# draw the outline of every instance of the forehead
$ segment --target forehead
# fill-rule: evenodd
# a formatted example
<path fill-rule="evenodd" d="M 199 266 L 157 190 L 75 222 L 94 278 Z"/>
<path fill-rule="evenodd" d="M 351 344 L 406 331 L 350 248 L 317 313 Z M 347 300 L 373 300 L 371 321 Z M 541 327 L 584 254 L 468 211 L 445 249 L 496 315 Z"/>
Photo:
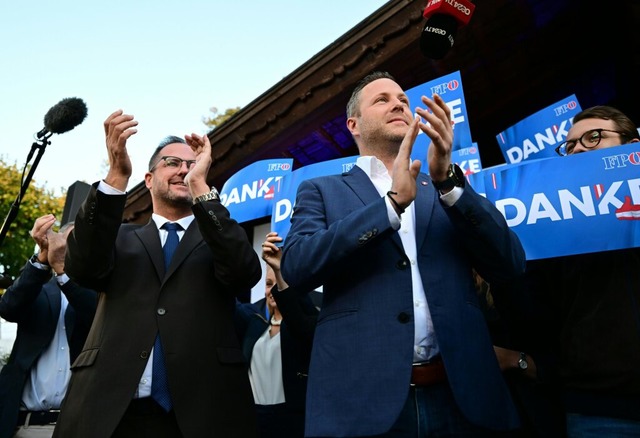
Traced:
<path fill-rule="evenodd" d="M 579 137 L 589 130 L 601 128 L 615 130 L 615 124 L 612 120 L 608 120 L 597 118 L 587 118 L 579 121 L 572 125 L 572 126 L 568 132 L 568 138 L 575 138 Z"/>
<path fill-rule="evenodd" d="M 172 143 L 165 146 L 160 152 L 160 156 L 173 156 L 184 159 L 195 159 L 195 154 L 189 145 L 181 143 Z"/>
<path fill-rule="evenodd" d="M 366 85 L 361 91 L 361 95 L 363 99 L 371 98 L 381 94 L 398 95 L 404 95 L 404 91 L 397 83 L 390 79 L 386 78 L 382 78 L 374 81 Z"/>

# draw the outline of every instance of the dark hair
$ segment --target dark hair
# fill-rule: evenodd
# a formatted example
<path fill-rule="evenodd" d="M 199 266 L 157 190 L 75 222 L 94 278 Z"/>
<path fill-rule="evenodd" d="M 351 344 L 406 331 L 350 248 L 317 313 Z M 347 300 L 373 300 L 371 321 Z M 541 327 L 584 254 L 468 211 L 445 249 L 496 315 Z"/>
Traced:
<path fill-rule="evenodd" d="M 161 150 L 169 144 L 178 143 L 186 144 L 186 141 L 182 138 L 177 136 L 169 135 L 162 139 L 150 158 L 148 165 L 149 172 L 158 160 Z"/>
<path fill-rule="evenodd" d="M 575 115 L 572 123 L 575 123 L 581 120 L 593 118 L 613 121 L 615 125 L 615 129 L 621 133 L 620 135 L 626 140 L 626 142 L 639 137 L 637 129 L 633 121 L 621 111 L 613 107 L 604 105 L 589 107 Z"/>
<path fill-rule="evenodd" d="M 389 79 L 396 82 L 395 78 L 387 72 L 381 71 L 374 71 L 366 76 L 358 82 L 347 104 L 346 111 L 347 118 L 357 116 L 360 114 L 359 105 L 360 107 L 360 95 L 363 88 L 372 82 L 379 79 Z"/>

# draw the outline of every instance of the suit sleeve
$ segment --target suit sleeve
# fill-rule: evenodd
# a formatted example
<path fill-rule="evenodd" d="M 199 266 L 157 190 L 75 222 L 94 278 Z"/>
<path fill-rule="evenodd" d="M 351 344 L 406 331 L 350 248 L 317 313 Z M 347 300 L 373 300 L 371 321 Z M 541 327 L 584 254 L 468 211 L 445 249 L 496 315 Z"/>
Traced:
<path fill-rule="evenodd" d="M 114 247 L 119 228 L 121 224 L 127 195 L 109 195 L 102 193 L 97 190 L 98 183 L 95 183 L 90 190 L 76 217 L 73 230 L 70 234 L 67 241 L 67 251 L 65 257 L 65 271 L 70 278 L 82 285 L 98 291 L 102 290 L 106 280 L 114 266 Z"/>
<path fill-rule="evenodd" d="M 29 317 L 29 308 L 39 295 L 44 284 L 48 282 L 51 278 L 51 271 L 40 269 L 27 262 L 17 279 L 7 288 L 5 292 L 0 298 L 0 316 L 8 321 L 19 323 L 22 318 Z"/>
<path fill-rule="evenodd" d="M 526 260 L 525 253 L 519 238 L 508 226 L 504 217 L 490 201 L 475 192 L 471 187 L 467 186 L 459 199 L 453 206 L 443 208 L 462 241 L 467 252 L 470 256 L 474 267 L 483 278 L 490 283 L 508 281 L 525 272 Z"/>
<path fill-rule="evenodd" d="M 250 290 L 261 279 L 261 268 L 258 256 L 249 242 L 246 232 L 236 221 L 231 218 L 227 209 L 219 201 L 209 201 L 195 204 L 192 208 L 203 238 L 211 249 L 214 259 L 216 276 L 221 283 L 237 289 Z"/>
<path fill-rule="evenodd" d="M 76 322 L 85 326 L 90 327 L 94 317 L 97 305 L 97 294 L 94 290 L 86 288 L 80 286 L 72 280 L 70 280 L 60 287 L 60 288 L 67 298 L 69 302 L 74 309 L 76 314 Z"/>
<path fill-rule="evenodd" d="M 285 321 L 293 336 L 301 343 L 310 347 L 313 341 L 317 319 L 319 311 L 314 306 L 308 294 L 299 293 L 293 286 L 280 291 L 275 285 L 272 289 L 272 294 Z"/>

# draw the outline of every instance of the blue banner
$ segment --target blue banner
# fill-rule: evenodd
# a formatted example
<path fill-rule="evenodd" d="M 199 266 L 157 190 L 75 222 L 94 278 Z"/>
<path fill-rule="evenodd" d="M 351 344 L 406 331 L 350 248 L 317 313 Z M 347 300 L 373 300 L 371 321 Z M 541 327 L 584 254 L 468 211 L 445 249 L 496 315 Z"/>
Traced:
<path fill-rule="evenodd" d="M 426 108 L 421 99 L 423 95 L 431 99 L 434 93 L 441 96 L 451 111 L 451 117 L 454 131 L 453 150 L 470 147 L 472 143 L 471 135 L 460 72 L 455 72 L 417 86 L 405 91 L 406 94 L 409 99 L 412 111 L 417 107 Z M 429 137 L 421 131 L 420 131 L 413 148 L 411 158 L 421 160 L 424 165 L 426 162 L 426 154 L 430 141 Z"/>
<path fill-rule="evenodd" d="M 227 180 L 220 192 L 221 202 L 229 210 L 232 217 L 239 222 L 244 222 L 268 216 L 272 214 L 272 206 L 275 195 L 280 189 L 280 182 L 284 175 L 291 174 L 293 159 L 270 159 L 256 162 L 242 169 Z"/>
<path fill-rule="evenodd" d="M 506 162 L 512 164 L 530 160 L 557 156 L 554 149 L 559 144 L 565 140 L 573 118 L 581 109 L 575 94 L 563 99 L 524 119 L 496 136 Z"/>
<path fill-rule="evenodd" d="M 294 205 L 298 187 L 302 181 L 319 176 L 332 175 L 340 174 L 349 171 L 356 163 L 358 156 L 351 156 L 308 165 L 294 171 L 282 178 L 280 190 L 276 192 L 273 207 L 273 211 L 271 217 L 271 230 L 277 232 L 280 237 L 285 238 L 290 228 L 290 220 Z"/>
<path fill-rule="evenodd" d="M 570 156 L 536 160 L 514 165 L 500 166 L 483 171 L 486 196 L 504 215 L 510 228 L 518 235 L 526 251 L 528 260 L 640 246 L 640 142 Z"/>

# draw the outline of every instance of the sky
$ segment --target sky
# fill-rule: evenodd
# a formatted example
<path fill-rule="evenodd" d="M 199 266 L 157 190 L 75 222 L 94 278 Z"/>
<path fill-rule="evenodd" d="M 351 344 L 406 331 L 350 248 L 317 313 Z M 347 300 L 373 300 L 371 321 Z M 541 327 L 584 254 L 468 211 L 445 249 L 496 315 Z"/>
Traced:
<path fill-rule="evenodd" d="M 146 0 L 105 2 L 72 0 L 23 0 L 4 7 L 0 16 L 0 133 L 0 159 L 22 171 L 36 133 L 44 127 L 44 114 L 64 98 L 81 98 L 89 108 L 87 118 L 70 132 L 52 135 L 32 178 L 37 185 L 60 194 L 76 181 L 92 183 L 106 176 L 107 160 L 103 122 L 114 111 L 121 109 L 139 122 L 138 133 L 129 139 L 127 147 L 134 167 L 129 189 L 142 181 L 149 157 L 161 139 L 168 135 L 204 134 L 209 130 L 201 119 L 211 115 L 210 108 L 215 106 L 221 113 L 228 108 L 244 107 L 385 4 L 387 0 L 325 0 L 320 3 L 301 0 L 248 1 L 238 0 Z"/>

